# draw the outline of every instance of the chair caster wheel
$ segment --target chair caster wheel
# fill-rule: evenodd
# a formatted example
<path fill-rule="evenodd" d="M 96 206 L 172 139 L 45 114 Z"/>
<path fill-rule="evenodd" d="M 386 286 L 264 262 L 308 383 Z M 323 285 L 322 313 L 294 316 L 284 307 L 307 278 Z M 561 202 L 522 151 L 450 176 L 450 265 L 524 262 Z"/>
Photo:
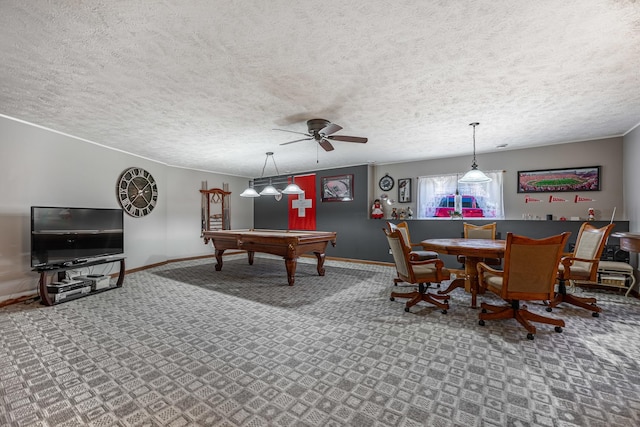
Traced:
<path fill-rule="evenodd" d="M 593 312 L 592 315 L 592 317 L 599 317 L 600 313 L 599 315 L 599 312 Z"/>
<path fill-rule="evenodd" d="M 405 307 L 404 310 L 406 312 L 410 312 L 410 308 L 409 307 Z"/>
<path fill-rule="evenodd" d="M 445 309 L 444 308 L 441 312 L 443 313 L 441 314 L 447 314 L 447 310 Z"/>
<path fill-rule="evenodd" d="M 395 298 L 394 297 L 390 297 L 390 301 L 395 301 Z"/>
<path fill-rule="evenodd" d="M 449 302 L 449 299 L 445 299 L 444 302 L 446 304 L 450 303 Z"/>
<path fill-rule="evenodd" d="M 558 326 L 555 327 L 555 332 L 560 333 L 563 331 L 562 327 Z"/>
<path fill-rule="evenodd" d="M 527 335 L 527 339 L 529 340 L 533 340 L 534 339 L 534 335 L 532 333 L 528 333 Z"/>
<path fill-rule="evenodd" d="M 547 307 L 545 310 L 548 312 L 551 312 L 552 310 L 552 308 L 551 307 Z"/>
<path fill-rule="evenodd" d="M 479 320 L 478 324 L 481 326 L 485 326 L 485 321 L 483 320 Z"/>
<path fill-rule="evenodd" d="M 487 310 L 484 308 L 482 308 L 481 311 L 483 313 L 487 313 Z"/>

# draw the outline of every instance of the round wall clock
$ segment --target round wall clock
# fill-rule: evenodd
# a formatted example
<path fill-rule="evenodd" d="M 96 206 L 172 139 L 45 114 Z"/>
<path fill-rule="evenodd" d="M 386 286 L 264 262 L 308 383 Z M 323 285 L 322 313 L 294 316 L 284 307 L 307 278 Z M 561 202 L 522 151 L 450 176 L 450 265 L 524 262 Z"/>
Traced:
<path fill-rule="evenodd" d="M 118 201 L 124 210 L 130 215 L 134 217 L 141 217 L 150 213 L 154 208 L 156 204 L 158 196 L 158 192 L 157 185 L 152 175 L 147 171 L 141 168 L 131 167 L 123 171 L 118 180 L 116 189 Z"/>
<path fill-rule="evenodd" d="M 386 175 L 384 176 L 380 179 L 379 184 L 380 189 L 384 191 L 388 191 L 392 189 L 394 185 L 394 179 L 390 176 L 388 174 L 384 174 Z"/>

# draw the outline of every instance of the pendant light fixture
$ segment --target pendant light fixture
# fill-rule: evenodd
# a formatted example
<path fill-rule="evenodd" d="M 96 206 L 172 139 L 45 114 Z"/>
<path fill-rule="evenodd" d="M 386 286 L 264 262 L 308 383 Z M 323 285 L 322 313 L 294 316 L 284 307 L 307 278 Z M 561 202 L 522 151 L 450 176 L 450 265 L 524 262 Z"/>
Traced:
<path fill-rule="evenodd" d="M 240 195 L 240 197 L 250 197 L 248 198 L 260 197 L 260 195 L 253 187 L 253 181 L 249 181 L 249 187 L 244 190 Z"/>
<path fill-rule="evenodd" d="M 275 196 L 279 194 L 279 191 L 272 185 L 272 181 L 273 180 L 269 179 L 269 184 L 258 194 L 263 195 L 270 195 Z M 266 165 L 270 157 L 272 160 L 276 171 L 276 175 L 279 175 L 279 172 L 273 156 L 274 152 L 267 152 L 261 175 L 263 178 Z"/>
<path fill-rule="evenodd" d="M 266 195 L 277 196 L 282 193 L 287 194 L 301 194 L 305 192 L 294 182 L 294 178 L 292 176 L 292 181 L 284 190 L 280 191 L 273 186 L 272 178 L 269 178 L 269 183 L 263 190 L 258 193 L 254 187 L 256 180 L 249 181 L 249 187 L 240 194 L 241 197 L 259 197 L 262 195 Z M 264 176 L 265 170 L 270 157 L 272 159 L 277 176 L 279 173 L 275 160 L 273 152 L 267 152 L 260 179 Z"/>
<path fill-rule="evenodd" d="M 303 191 L 297 184 L 295 184 L 294 178 L 292 178 L 292 182 L 285 187 L 282 191 L 283 194 L 300 194 L 304 193 L 304 189 Z"/>
<path fill-rule="evenodd" d="M 459 183 L 484 183 L 489 182 L 492 180 L 480 170 L 478 169 L 476 161 L 476 151 L 475 134 L 476 128 L 479 124 L 478 122 L 474 122 L 469 124 L 473 127 L 473 160 L 471 170 L 466 173 L 463 177 L 458 180 Z"/>

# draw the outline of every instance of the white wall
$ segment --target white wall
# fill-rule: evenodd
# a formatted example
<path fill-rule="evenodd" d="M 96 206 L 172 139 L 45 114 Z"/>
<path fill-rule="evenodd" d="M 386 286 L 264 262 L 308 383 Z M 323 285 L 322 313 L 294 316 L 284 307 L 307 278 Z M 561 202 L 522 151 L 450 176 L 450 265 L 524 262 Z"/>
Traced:
<path fill-rule="evenodd" d="M 231 193 L 231 225 L 235 228 L 250 228 L 253 223 L 253 200 L 238 197 L 249 181 L 245 178 L 176 168 L 106 148 L 65 135 L 0 116 L 0 216 L 0 301 L 34 293 L 37 288 L 38 275 L 30 270 L 30 205 L 113 208 L 119 207 L 116 197 L 116 183 L 121 171 L 133 165 L 148 170 L 158 182 L 159 196 L 156 208 L 147 217 L 135 218 L 125 215 L 125 250 L 127 270 L 173 259 L 213 254 L 211 247 L 204 245 L 200 237 L 201 181 L 207 181 L 209 188 L 220 187 L 228 182 Z"/>
<path fill-rule="evenodd" d="M 631 232 L 640 233 L 640 168 L 638 167 L 640 164 L 640 126 L 636 126 L 634 130 L 625 135 L 624 140 L 624 149 L 623 168 L 624 184 L 623 188 L 627 214 L 629 222 L 629 229 Z M 638 254 L 631 254 L 632 264 L 637 268 L 640 263 L 640 258 Z"/>
<path fill-rule="evenodd" d="M 627 220 L 623 202 L 623 176 L 621 167 L 623 159 L 623 139 L 619 137 L 599 140 L 570 143 L 525 149 L 500 151 L 487 154 L 477 154 L 477 162 L 480 170 L 505 170 L 504 188 L 505 218 L 513 220 L 522 219 L 522 214 L 527 213 L 544 218 L 551 213 L 555 218 L 576 216 L 586 219 L 588 207 L 593 207 L 596 211 L 596 220 L 609 220 L 615 206 L 616 210 L 615 220 Z M 569 201 L 549 203 L 549 193 L 529 194 L 542 202 L 525 203 L 525 194 L 517 192 L 517 171 L 529 170 L 561 168 L 583 166 L 602 166 L 602 191 L 555 193 L 553 195 Z M 441 174 L 464 173 L 471 167 L 472 155 L 458 157 L 397 164 L 375 165 L 375 173 L 374 186 L 371 191 L 372 198 L 379 197 L 382 192 L 378 186 L 378 180 L 387 173 L 396 180 L 396 184 L 389 194 L 391 198 L 397 199 L 397 180 L 403 178 L 413 178 L 413 194 L 411 206 L 416 213 L 416 177 Z M 575 195 L 594 200 L 592 202 L 574 202 Z M 406 208 L 408 204 L 396 205 Z"/>

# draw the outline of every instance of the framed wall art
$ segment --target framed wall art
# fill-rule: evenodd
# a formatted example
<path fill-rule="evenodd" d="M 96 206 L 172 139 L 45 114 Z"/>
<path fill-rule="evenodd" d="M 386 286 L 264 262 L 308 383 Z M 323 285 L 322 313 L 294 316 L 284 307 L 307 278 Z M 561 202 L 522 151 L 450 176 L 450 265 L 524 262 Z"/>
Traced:
<path fill-rule="evenodd" d="M 601 191 L 601 166 L 592 166 L 588 167 L 519 171 L 517 173 L 518 186 L 516 191 L 520 193 L 568 192 L 589 191 Z"/>
<path fill-rule="evenodd" d="M 411 190 L 412 192 L 411 183 L 411 178 L 406 178 L 402 179 L 398 179 L 398 203 L 411 203 Z"/>
<path fill-rule="evenodd" d="M 321 178 L 321 200 L 324 202 L 330 202 L 353 201 L 353 173 L 344 175 L 324 177 Z"/>

